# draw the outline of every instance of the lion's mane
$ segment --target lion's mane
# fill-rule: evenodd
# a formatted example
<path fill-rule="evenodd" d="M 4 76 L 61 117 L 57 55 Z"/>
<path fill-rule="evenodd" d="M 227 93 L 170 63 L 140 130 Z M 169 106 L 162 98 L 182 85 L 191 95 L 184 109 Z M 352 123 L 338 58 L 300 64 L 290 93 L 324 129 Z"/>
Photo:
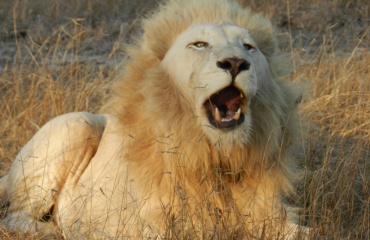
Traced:
<path fill-rule="evenodd" d="M 282 191 L 292 191 L 291 183 L 296 175 L 294 165 L 291 160 L 296 148 L 292 147 L 293 143 L 298 142 L 301 134 L 296 108 L 299 92 L 295 90 L 287 83 L 280 80 L 283 75 L 290 71 L 287 56 L 279 51 L 278 44 L 271 22 L 265 17 L 259 14 L 252 13 L 249 9 L 241 8 L 237 2 L 220 0 L 210 1 L 195 0 L 185 1 L 176 0 L 161 6 L 142 22 L 143 35 L 136 39 L 136 44 L 128 45 L 126 49 L 127 58 L 123 72 L 116 80 L 112 88 L 113 93 L 102 111 L 118 116 L 125 132 L 129 132 L 136 140 L 131 150 L 130 158 L 138 162 L 141 170 L 145 169 L 153 175 L 165 169 L 164 163 L 153 156 L 158 151 L 156 138 L 170 136 L 185 138 L 192 136 L 196 140 L 185 143 L 182 140 L 181 149 L 186 153 L 188 163 L 194 171 L 203 174 L 220 167 L 232 172 L 244 169 L 239 175 L 250 175 L 252 170 L 268 169 L 272 166 L 283 173 L 276 176 Z M 272 74 L 266 76 L 273 78 L 272 85 L 265 85 L 259 91 L 251 104 L 253 124 L 249 143 L 238 144 L 238 142 L 221 144 L 222 153 L 207 139 L 199 126 L 193 124 L 194 116 L 191 103 L 186 97 L 181 94 L 160 63 L 176 38 L 179 34 L 193 24 L 200 23 L 216 23 L 221 21 L 226 22 L 247 29 L 266 58 L 268 65 L 263 67 Z M 227 153 L 228 157 L 221 156 Z M 161 149 L 163 153 L 167 149 Z"/>
<path fill-rule="evenodd" d="M 236 2 L 219 0 L 211 1 L 194 0 L 186 1 L 176 0 L 162 6 L 142 22 L 143 34 L 136 40 L 136 44 L 127 46 L 127 58 L 123 72 L 116 80 L 112 88 L 113 95 L 104 107 L 104 111 L 117 116 L 121 122 L 123 131 L 134 139 L 127 158 L 134 162 L 131 170 L 134 176 L 144 176 L 154 179 L 160 192 L 163 196 L 172 191 L 173 186 L 165 173 L 170 173 L 181 186 L 182 194 L 175 191 L 177 195 L 197 196 L 199 202 L 207 198 L 200 193 L 207 193 L 211 189 L 215 190 L 213 183 L 223 182 L 217 191 L 228 191 L 232 194 L 216 196 L 211 202 L 225 211 L 230 208 L 229 203 L 234 199 L 244 199 L 246 194 L 234 188 L 229 183 L 239 183 L 257 191 L 265 191 L 265 198 L 280 199 L 266 205 L 266 209 L 274 205 L 279 205 L 284 194 L 294 193 L 293 183 L 297 180 L 297 169 L 294 163 L 297 146 L 301 139 L 300 122 L 297 118 L 297 100 L 302 93 L 280 79 L 291 70 L 286 55 L 279 51 L 275 32 L 270 21 L 262 15 L 253 13 L 249 9 L 241 8 Z M 199 124 L 194 124 L 195 117 L 192 102 L 181 93 L 167 72 L 160 64 L 169 49 L 179 34 L 193 24 L 200 23 L 215 23 L 222 21 L 247 29 L 266 58 L 268 64 L 262 67 L 269 73 L 264 76 L 272 79 L 260 88 L 251 103 L 252 125 L 248 142 L 238 141 L 231 142 L 207 138 Z M 150 192 L 153 185 L 148 186 L 143 179 L 141 192 Z M 253 213 L 259 219 L 268 216 L 254 208 Z M 251 200 L 235 204 L 241 206 Z"/>

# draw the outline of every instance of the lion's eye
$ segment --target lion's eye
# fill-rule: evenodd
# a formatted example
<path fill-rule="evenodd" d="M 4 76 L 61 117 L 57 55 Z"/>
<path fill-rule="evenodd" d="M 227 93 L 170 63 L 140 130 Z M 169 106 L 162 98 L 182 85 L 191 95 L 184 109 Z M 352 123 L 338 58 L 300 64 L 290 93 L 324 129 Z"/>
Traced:
<path fill-rule="evenodd" d="M 202 49 L 208 46 L 208 43 L 207 42 L 197 41 L 199 42 L 195 42 L 188 45 L 192 47 L 193 47 L 197 49 Z"/>
<path fill-rule="evenodd" d="M 254 49 L 254 46 L 250 44 L 246 43 L 243 44 L 243 45 L 246 50 L 249 50 Z"/>

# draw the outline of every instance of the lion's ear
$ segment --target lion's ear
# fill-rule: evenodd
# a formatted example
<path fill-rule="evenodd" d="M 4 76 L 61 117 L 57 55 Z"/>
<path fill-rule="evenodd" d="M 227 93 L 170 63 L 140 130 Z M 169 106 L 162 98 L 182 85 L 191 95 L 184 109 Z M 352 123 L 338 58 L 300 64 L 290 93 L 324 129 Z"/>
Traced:
<path fill-rule="evenodd" d="M 250 31 L 253 39 L 255 40 L 259 49 L 264 55 L 265 57 L 269 58 L 274 54 L 277 52 L 277 41 L 276 37 L 272 34 L 272 29 L 265 27 L 264 29 L 252 30 Z"/>
<path fill-rule="evenodd" d="M 301 103 L 303 98 L 303 93 L 299 94 L 295 101 L 295 105 L 297 105 Z"/>
<path fill-rule="evenodd" d="M 301 103 L 306 101 L 310 98 L 310 94 L 306 84 L 302 83 L 298 83 L 298 88 L 297 86 L 293 89 L 294 93 L 294 95 L 292 101 L 292 109 L 297 108 Z"/>
<path fill-rule="evenodd" d="M 309 82 L 290 82 L 290 84 L 293 84 L 294 94 L 295 92 L 294 101 L 294 105 L 296 106 L 305 101 L 309 100 L 312 95 L 312 84 Z"/>
<path fill-rule="evenodd" d="M 287 95 L 291 95 L 288 98 L 289 104 L 289 108 L 292 110 L 296 108 L 302 101 L 304 101 L 306 94 L 306 87 L 307 87 L 304 83 L 288 82 L 289 83 L 285 83 L 289 90 L 288 91 L 289 94 Z"/>

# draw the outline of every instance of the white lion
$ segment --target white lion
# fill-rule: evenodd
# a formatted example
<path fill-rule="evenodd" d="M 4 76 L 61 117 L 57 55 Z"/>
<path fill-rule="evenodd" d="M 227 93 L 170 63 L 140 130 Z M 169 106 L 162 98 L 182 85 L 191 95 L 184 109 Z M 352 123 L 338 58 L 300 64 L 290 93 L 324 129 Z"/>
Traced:
<path fill-rule="evenodd" d="M 77 112 L 59 116 L 43 126 L 18 154 L 9 173 L 0 180 L 0 194 L 2 201 L 8 203 L 7 213 L 1 223 L 12 229 L 23 231 L 61 231 L 66 238 L 121 238 L 168 237 L 168 227 L 175 225 L 187 224 L 201 232 L 213 231 L 222 222 L 222 226 L 248 238 L 294 238 L 299 232 L 293 214 L 288 211 L 282 200 L 284 194 L 293 192 L 294 168 L 294 143 L 298 142 L 300 130 L 296 116 L 296 101 L 299 94 L 278 78 L 288 69 L 285 58 L 279 53 L 271 24 L 265 17 L 241 8 L 237 3 L 220 0 L 172 0 L 143 22 L 143 35 L 136 45 L 129 46 L 127 52 L 129 57 L 122 76 L 118 77 L 113 88 L 114 93 L 103 109 L 105 115 Z"/>

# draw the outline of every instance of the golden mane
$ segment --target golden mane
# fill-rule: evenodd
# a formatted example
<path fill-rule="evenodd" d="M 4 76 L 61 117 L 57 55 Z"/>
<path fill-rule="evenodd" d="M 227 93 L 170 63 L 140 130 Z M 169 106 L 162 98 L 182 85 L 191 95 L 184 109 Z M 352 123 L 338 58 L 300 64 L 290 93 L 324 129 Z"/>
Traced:
<path fill-rule="evenodd" d="M 157 156 L 149 155 L 158 152 L 158 138 L 171 137 L 171 147 L 161 148 L 162 153 L 170 152 L 174 148 L 180 152 L 186 152 L 187 164 L 196 172 L 204 174 L 215 168 L 221 168 L 231 172 L 238 172 L 242 175 L 248 175 L 247 171 L 266 169 L 274 165 L 278 171 L 283 171 L 285 177 L 281 178 L 282 191 L 292 191 L 291 182 L 294 178 L 290 170 L 296 171 L 294 164 L 289 163 L 291 156 L 295 150 L 290 145 L 298 140 L 300 132 L 296 115 L 296 102 L 299 93 L 295 92 L 288 83 L 284 83 L 278 78 L 290 70 L 287 64 L 286 55 L 280 52 L 271 22 L 265 17 L 259 14 L 252 13 L 250 9 L 241 8 L 239 4 L 234 1 L 214 0 L 216 1 L 198 0 L 183 1 L 173 0 L 161 6 L 142 22 L 143 34 L 136 40 L 136 44 L 130 45 L 126 47 L 127 59 L 123 72 L 116 80 L 112 88 L 113 94 L 102 109 L 102 112 L 113 114 L 119 117 L 124 132 L 128 132 L 135 138 L 131 158 L 139 162 L 144 161 L 139 167 L 163 170 L 166 166 L 152 168 L 148 161 L 155 165 L 161 164 Z M 227 144 L 216 147 L 205 137 L 201 129 L 193 124 L 194 117 L 191 104 L 188 99 L 181 95 L 164 69 L 160 67 L 160 62 L 179 34 L 194 24 L 220 23 L 225 22 L 247 29 L 266 58 L 268 63 L 266 71 L 271 73 L 266 76 L 274 79 L 273 85 L 264 85 L 253 101 L 253 127 L 250 142 L 231 146 Z M 165 158 L 179 158 L 177 155 Z M 193 140 L 181 141 L 191 137 Z M 177 148 L 176 144 L 180 144 L 181 148 Z M 146 149 L 145 153 L 140 149 Z"/>

